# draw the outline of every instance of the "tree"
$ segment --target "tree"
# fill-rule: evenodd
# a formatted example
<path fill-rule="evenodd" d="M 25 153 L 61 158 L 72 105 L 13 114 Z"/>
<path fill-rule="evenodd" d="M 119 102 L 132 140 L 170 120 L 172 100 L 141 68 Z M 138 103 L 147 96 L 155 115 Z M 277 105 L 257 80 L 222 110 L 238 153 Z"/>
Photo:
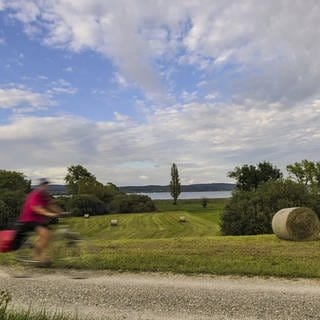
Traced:
<path fill-rule="evenodd" d="M 18 215 L 19 215 L 23 201 L 27 192 L 31 191 L 31 181 L 26 179 L 24 175 L 21 173 L 13 171 L 0 170 L 0 226 L 4 227 L 5 226 L 15 220 Z"/>
<path fill-rule="evenodd" d="M 2 191 L 6 190 L 7 191 L 15 191 L 20 190 L 26 193 L 30 191 L 31 189 L 31 182 L 30 180 L 26 180 L 23 174 L 18 172 L 12 171 L 0 170 L 0 190 Z"/>
<path fill-rule="evenodd" d="M 305 185 L 289 180 L 272 180 L 258 186 L 257 190 L 247 191 L 237 190 L 233 193 L 232 197 L 224 209 L 221 218 L 221 230 L 224 235 L 250 235 L 257 234 L 272 233 L 272 218 L 277 211 L 284 208 L 297 207 L 311 207 L 318 215 L 320 214 L 319 199 L 317 195 L 310 193 Z"/>
<path fill-rule="evenodd" d="M 251 165 L 250 166 L 246 164 L 241 167 L 235 167 L 234 171 L 228 172 L 228 177 L 236 179 L 236 185 L 237 189 L 244 191 L 249 191 L 256 190 L 260 184 L 264 183 L 271 180 L 278 180 L 282 178 L 282 172 L 270 163 L 266 161 L 264 161 L 255 166 Z"/>
<path fill-rule="evenodd" d="M 104 202 L 99 199 L 94 195 L 90 194 L 77 194 L 79 195 L 75 195 L 68 199 L 67 204 L 67 209 L 69 212 L 70 210 L 73 215 L 78 216 L 82 216 L 85 214 L 96 215 L 103 214 L 107 213 L 107 209 L 105 204 L 104 203 Z"/>
<path fill-rule="evenodd" d="M 105 203 L 107 205 L 110 203 L 115 195 L 120 193 L 119 189 L 113 184 L 109 183 L 106 185 L 104 185 L 96 180 L 95 178 L 90 177 L 86 177 L 82 179 L 81 179 L 78 184 L 78 194 L 90 194 L 95 196 Z"/>
<path fill-rule="evenodd" d="M 175 163 L 173 163 L 171 169 L 171 174 L 170 189 L 170 193 L 173 198 L 174 202 L 173 203 L 175 206 L 177 202 L 177 200 L 181 192 L 181 186 L 179 176 L 178 169 Z"/>
<path fill-rule="evenodd" d="M 320 191 L 320 162 L 315 162 L 309 161 L 305 159 L 300 162 L 296 162 L 293 164 L 287 166 L 287 170 L 289 174 L 289 176 L 298 182 L 310 187 L 311 191 L 318 192 Z"/>
<path fill-rule="evenodd" d="M 201 199 L 201 201 L 202 207 L 205 208 L 207 207 L 208 203 L 208 199 L 204 197 Z"/>
<path fill-rule="evenodd" d="M 65 179 L 67 186 L 67 190 L 72 194 L 78 194 L 79 192 L 79 186 L 80 182 L 84 179 L 92 181 L 96 180 L 95 176 L 89 172 L 86 168 L 81 165 L 73 165 L 67 168 L 68 173 L 65 178 Z"/>
<path fill-rule="evenodd" d="M 110 204 L 110 211 L 113 213 L 132 213 L 151 212 L 156 210 L 155 206 L 153 202 L 150 197 L 143 195 L 131 194 L 129 195 L 121 193 L 116 194 Z"/>
<path fill-rule="evenodd" d="M 8 223 L 11 215 L 10 208 L 8 207 L 4 201 L 0 200 L 0 230 L 7 228 Z"/>

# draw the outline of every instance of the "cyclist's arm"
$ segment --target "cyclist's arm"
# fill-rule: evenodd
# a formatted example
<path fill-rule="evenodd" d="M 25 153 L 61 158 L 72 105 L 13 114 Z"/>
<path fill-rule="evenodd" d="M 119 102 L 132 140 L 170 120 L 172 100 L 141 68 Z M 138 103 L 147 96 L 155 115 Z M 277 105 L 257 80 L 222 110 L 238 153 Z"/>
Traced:
<path fill-rule="evenodd" d="M 49 217 L 56 217 L 58 214 L 54 212 L 49 211 L 43 207 L 39 205 L 36 205 L 32 207 L 32 210 L 38 214 L 41 215 Z"/>
<path fill-rule="evenodd" d="M 51 211 L 52 212 L 59 214 L 63 213 L 62 212 L 61 208 L 57 205 L 53 203 L 50 203 L 47 207 L 47 209 Z"/>

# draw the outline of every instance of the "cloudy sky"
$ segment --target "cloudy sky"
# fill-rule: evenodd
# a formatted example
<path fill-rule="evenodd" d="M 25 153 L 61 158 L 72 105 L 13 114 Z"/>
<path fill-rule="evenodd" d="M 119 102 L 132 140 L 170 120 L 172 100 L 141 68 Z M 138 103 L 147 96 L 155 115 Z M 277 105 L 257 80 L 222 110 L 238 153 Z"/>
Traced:
<path fill-rule="evenodd" d="M 287 164 L 304 159 L 319 160 L 320 117 L 320 4 L 318 0 L 108 0 L 0 0 L 0 169 L 21 171 L 33 180 L 42 176 L 50 177 L 54 182 L 63 182 L 67 167 L 73 164 L 82 164 L 102 182 L 112 182 L 119 185 L 169 184 L 171 163 L 176 162 L 183 183 L 229 182 L 226 173 L 241 164 L 253 164 L 267 160 L 284 170 Z"/>

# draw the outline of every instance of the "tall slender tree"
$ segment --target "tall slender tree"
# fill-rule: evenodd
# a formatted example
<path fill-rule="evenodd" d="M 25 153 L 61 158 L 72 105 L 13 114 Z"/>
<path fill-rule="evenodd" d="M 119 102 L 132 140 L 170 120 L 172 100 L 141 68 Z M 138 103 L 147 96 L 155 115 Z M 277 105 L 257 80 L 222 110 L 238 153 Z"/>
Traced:
<path fill-rule="evenodd" d="M 173 163 L 171 169 L 171 174 L 170 189 L 170 193 L 173 198 L 174 202 L 173 203 L 175 206 L 177 202 L 177 200 L 181 192 L 181 187 L 180 180 L 179 176 L 178 169 L 175 163 Z"/>

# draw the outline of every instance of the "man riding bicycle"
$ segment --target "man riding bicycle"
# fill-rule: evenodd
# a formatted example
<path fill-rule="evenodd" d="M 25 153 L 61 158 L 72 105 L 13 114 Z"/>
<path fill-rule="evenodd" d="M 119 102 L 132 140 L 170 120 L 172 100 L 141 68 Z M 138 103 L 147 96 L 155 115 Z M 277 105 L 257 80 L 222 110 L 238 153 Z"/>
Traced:
<path fill-rule="evenodd" d="M 37 188 L 34 189 L 27 197 L 22 207 L 21 213 L 18 220 L 16 235 L 13 245 L 13 250 L 17 250 L 22 244 L 29 232 L 35 231 L 37 236 L 34 246 L 34 259 L 41 264 L 46 264 L 50 263 L 49 259 L 46 257 L 45 252 L 49 245 L 51 238 L 51 232 L 49 229 L 49 224 L 50 218 L 58 217 L 61 212 L 60 208 L 53 204 L 49 191 L 49 180 L 42 178 Z"/>

